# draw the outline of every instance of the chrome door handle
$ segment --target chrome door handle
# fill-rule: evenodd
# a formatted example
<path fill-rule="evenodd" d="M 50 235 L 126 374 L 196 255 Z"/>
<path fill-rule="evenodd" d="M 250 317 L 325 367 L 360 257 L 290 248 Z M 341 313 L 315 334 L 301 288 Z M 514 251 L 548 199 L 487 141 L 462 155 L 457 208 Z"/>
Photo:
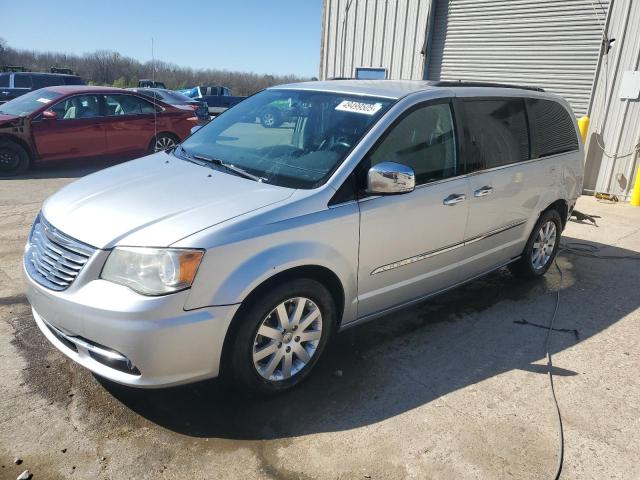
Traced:
<path fill-rule="evenodd" d="M 457 204 L 465 200 L 466 200 L 466 195 L 462 194 L 451 194 L 443 200 L 443 204 L 448 206 L 452 206 Z"/>
<path fill-rule="evenodd" d="M 492 193 L 493 192 L 493 188 L 489 186 L 483 186 L 475 191 L 474 194 L 475 197 L 481 197 L 486 196 Z"/>

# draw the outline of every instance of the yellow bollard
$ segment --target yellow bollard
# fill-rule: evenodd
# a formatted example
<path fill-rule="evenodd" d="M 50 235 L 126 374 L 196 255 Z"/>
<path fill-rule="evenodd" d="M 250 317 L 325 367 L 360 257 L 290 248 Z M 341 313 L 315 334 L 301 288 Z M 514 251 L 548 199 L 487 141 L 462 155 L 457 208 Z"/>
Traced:
<path fill-rule="evenodd" d="M 630 204 L 633 206 L 640 206 L 640 166 L 638 166 L 635 179 L 634 186 L 631 198 Z"/>
<path fill-rule="evenodd" d="M 588 116 L 583 116 L 578 120 L 578 124 L 581 135 L 583 141 L 583 145 L 586 141 L 586 138 L 590 120 Z"/>

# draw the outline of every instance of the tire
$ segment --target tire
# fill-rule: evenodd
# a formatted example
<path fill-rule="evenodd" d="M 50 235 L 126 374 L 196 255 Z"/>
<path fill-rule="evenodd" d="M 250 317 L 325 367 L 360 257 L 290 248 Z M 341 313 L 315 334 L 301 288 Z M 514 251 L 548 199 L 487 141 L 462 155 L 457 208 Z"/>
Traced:
<path fill-rule="evenodd" d="M 333 332 L 336 321 L 335 305 L 332 296 L 324 285 L 312 279 L 298 279 L 285 282 L 271 289 L 265 291 L 239 311 L 238 326 L 230 342 L 228 372 L 233 383 L 243 390 L 261 394 L 272 394 L 289 390 L 305 379 L 316 364 Z M 286 312 L 287 322 L 292 321 L 288 329 L 283 329 L 278 310 Z"/>
<path fill-rule="evenodd" d="M 30 158 L 28 152 L 22 146 L 15 142 L 10 140 L 0 140 L 0 177 L 6 177 L 18 175 L 24 173 L 29 168 L 30 162 Z"/>
<path fill-rule="evenodd" d="M 178 137 L 171 133 L 164 132 L 156 135 L 152 140 L 149 147 L 149 153 L 154 153 L 167 150 L 176 146 L 180 143 Z"/>
<path fill-rule="evenodd" d="M 542 213 L 535 225 L 525 247 L 520 259 L 510 265 L 511 271 L 518 276 L 526 278 L 535 278 L 543 276 L 551 266 L 557 254 L 559 247 L 562 228 L 562 223 L 560 215 L 557 210 L 549 210 Z"/>
<path fill-rule="evenodd" d="M 276 128 L 282 125 L 283 121 L 283 117 L 281 112 L 277 109 L 273 108 L 269 108 L 260 115 L 260 121 L 262 125 L 266 128 Z"/>

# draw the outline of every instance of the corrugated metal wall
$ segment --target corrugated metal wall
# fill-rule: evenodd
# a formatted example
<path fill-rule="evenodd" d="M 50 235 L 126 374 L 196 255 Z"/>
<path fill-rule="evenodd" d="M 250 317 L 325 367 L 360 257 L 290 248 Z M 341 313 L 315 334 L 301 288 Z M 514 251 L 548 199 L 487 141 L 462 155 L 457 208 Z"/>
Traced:
<path fill-rule="evenodd" d="M 321 54 L 320 78 L 324 79 L 334 77 L 354 77 L 356 67 L 379 67 L 388 69 L 388 79 L 423 79 L 424 57 L 420 52 L 424 47 L 430 0 L 325 0 Z"/>
<path fill-rule="evenodd" d="M 624 71 L 638 71 L 640 67 L 640 0 L 615 0 L 612 5 L 607 27 L 607 36 L 615 39 L 609 54 L 601 59 L 591 110 L 591 121 L 587 139 L 585 190 L 590 191 L 611 193 L 618 196 L 620 200 L 628 200 L 632 189 L 636 170 L 640 162 L 637 146 L 640 141 L 640 100 L 619 99 L 621 79 Z"/>
<path fill-rule="evenodd" d="M 609 0 L 542 0 L 436 0 L 427 78 L 437 80 L 473 80 L 535 85 L 561 95 L 569 101 L 578 116 L 585 114 L 587 110 L 601 45 L 602 29 Z"/>

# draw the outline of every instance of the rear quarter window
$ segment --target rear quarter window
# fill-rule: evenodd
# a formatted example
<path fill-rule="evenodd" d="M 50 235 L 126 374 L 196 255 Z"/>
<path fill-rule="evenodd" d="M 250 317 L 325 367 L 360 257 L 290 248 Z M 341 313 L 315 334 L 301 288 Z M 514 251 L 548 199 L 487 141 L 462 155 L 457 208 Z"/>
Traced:
<path fill-rule="evenodd" d="M 525 100 L 529 121 L 531 141 L 532 158 L 539 158 L 578 150 L 579 146 L 573 119 L 567 109 L 559 103 L 551 100 L 528 98 Z"/>

